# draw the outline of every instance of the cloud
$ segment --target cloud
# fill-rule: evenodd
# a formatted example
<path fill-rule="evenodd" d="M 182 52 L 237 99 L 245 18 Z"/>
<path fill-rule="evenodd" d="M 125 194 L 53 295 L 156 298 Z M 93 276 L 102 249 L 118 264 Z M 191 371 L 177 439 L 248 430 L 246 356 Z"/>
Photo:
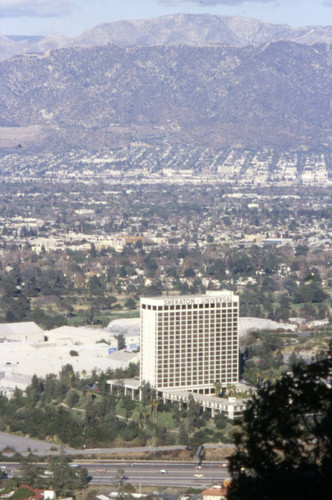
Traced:
<path fill-rule="evenodd" d="M 252 3 L 271 3 L 276 0 L 153 0 L 156 2 L 161 4 L 176 5 L 183 3 L 194 3 L 211 6 L 216 5 L 226 5 L 230 6 L 234 5 L 239 5 L 245 3 L 246 1 Z M 332 0 L 324 0 L 331 3 Z"/>
<path fill-rule="evenodd" d="M 332 7 L 332 0 L 326 0 L 323 2 L 323 6 Z"/>
<path fill-rule="evenodd" d="M 0 17 L 20 17 L 24 16 L 41 17 L 59 17 L 69 12 L 69 7 L 73 0 L 0 0 Z"/>

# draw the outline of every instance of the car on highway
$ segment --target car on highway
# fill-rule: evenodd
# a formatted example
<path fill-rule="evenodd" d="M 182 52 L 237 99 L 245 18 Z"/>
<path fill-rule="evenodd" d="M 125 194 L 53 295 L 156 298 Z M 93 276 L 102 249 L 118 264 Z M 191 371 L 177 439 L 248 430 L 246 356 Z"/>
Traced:
<path fill-rule="evenodd" d="M 163 469 L 160 469 L 158 472 L 158 474 L 168 474 L 167 470 Z"/>

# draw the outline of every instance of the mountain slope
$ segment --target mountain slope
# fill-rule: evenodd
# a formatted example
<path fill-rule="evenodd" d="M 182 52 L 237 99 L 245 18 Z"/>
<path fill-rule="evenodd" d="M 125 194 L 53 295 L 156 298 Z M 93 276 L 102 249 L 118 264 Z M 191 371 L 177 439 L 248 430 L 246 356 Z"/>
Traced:
<path fill-rule="evenodd" d="M 202 47 L 179 46 L 122 48 L 114 46 L 97 47 L 90 49 L 74 48 L 57 50 L 42 56 L 19 56 L 0 63 L 0 125 L 10 136 L 25 127 L 36 127 L 37 137 L 31 139 L 32 145 L 43 140 L 47 148 L 102 147 L 112 144 L 123 144 L 133 141 L 167 140 L 173 142 L 194 142 L 201 145 L 255 147 L 315 147 L 331 145 L 331 50 L 327 44 L 303 45 L 291 42 L 273 42 L 257 47 L 214 46 Z M 1 139 L 0 145 L 7 147 L 11 142 Z"/>

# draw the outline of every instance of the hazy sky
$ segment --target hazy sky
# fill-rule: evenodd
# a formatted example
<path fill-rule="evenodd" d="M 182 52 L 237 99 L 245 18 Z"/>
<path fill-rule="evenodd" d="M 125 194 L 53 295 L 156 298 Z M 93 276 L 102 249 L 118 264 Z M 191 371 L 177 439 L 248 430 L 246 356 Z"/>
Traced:
<path fill-rule="evenodd" d="M 0 0 L 0 34 L 19 35 L 48 35 L 57 33 L 69 36 L 75 36 L 90 28 L 102 23 L 128 19 L 139 19 L 155 17 L 183 12 L 188 13 L 207 13 L 221 15 L 235 15 L 254 18 L 274 23 L 281 23 L 293 26 L 318 25 L 325 25 L 332 24 L 332 0 L 187 0 Z"/>

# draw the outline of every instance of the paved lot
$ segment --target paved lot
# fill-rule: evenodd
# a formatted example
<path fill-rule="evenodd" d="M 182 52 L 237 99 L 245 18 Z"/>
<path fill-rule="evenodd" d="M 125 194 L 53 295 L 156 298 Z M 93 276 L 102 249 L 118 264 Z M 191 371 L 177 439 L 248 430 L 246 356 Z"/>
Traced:
<path fill-rule="evenodd" d="M 56 454 L 63 452 L 69 454 L 85 454 L 83 455 L 110 453 L 141 452 L 156 451 L 177 450 L 184 449 L 184 446 L 176 445 L 172 446 L 156 447 L 114 448 L 102 448 L 78 450 L 68 447 L 55 446 L 50 443 L 43 441 L 13 435 L 2 432 L 0 432 L 0 451 L 3 451 L 7 447 L 13 447 L 18 452 L 25 454 L 32 452 L 37 455 Z M 204 446 L 207 448 L 228 447 L 232 447 L 232 445 L 222 444 L 218 445 L 214 444 L 208 444 Z"/>
<path fill-rule="evenodd" d="M 63 449 L 67 453 L 71 453 L 76 451 L 70 448 L 65 448 L 57 447 L 57 450 L 51 450 L 51 448 L 54 449 L 54 445 L 47 443 L 43 441 L 35 440 L 30 438 L 26 438 L 13 435 L 2 432 L 0 432 L 0 450 L 3 451 L 7 447 L 13 447 L 15 451 L 19 452 L 23 454 L 31 452 L 38 455 L 48 454 L 55 453 L 59 453 Z"/>

